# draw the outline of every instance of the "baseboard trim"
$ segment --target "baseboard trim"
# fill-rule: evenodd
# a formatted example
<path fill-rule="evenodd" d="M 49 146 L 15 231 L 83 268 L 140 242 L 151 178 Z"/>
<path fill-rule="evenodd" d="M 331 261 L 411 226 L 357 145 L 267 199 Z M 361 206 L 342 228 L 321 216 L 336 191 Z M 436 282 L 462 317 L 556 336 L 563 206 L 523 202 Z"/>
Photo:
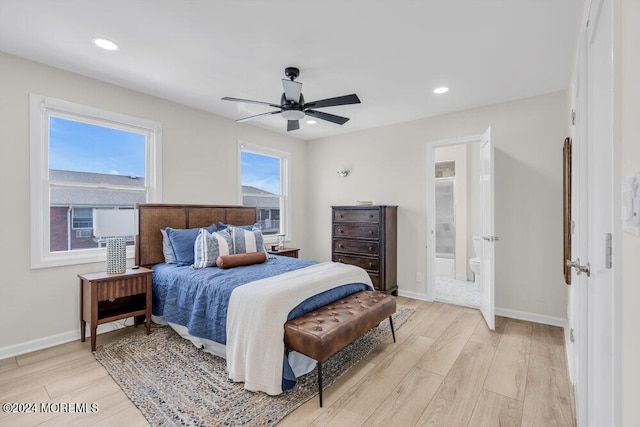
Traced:
<path fill-rule="evenodd" d="M 566 328 L 567 320 L 562 318 L 528 312 L 514 310 L 500 307 L 495 307 L 495 314 L 504 317 L 544 324 Z M 400 289 L 397 295 L 418 300 L 431 302 L 434 300 L 429 300 L 426 295 L 427 294 L 413 292 Z"/>
<path fill-rule="evenodd" d="M 401 296 L 413 299 L 424 301 L 433 302 L 433 300 L 429 299 L 428 299 L 426 294 L 413 292 L 400 289 L 398 291 L 398 295 Z"/>
<path fill-rule="evenodd" d="M 80 339 L 80 330 L 74 330 L 29 341 L 0 348 L 0 360 L 32 352 L 78 340 Z M 97 331 L 97 335 L 116 330 L 125 327 L 125 322 L 121 320 L 105 324 L 98 325 Z M 86 332 L 86 339 L 90 341 L 90 332 Z"/>
<path fill-rule="evenodd" d="M 567 320 L 562 318 L 528 312 L 514 310 L 500 307 L 495 307 L 495 314 L 500 316 L 505 317 L 521 320 L 530 321 L 536 323 L 545 324 L 565 328 Z"/>

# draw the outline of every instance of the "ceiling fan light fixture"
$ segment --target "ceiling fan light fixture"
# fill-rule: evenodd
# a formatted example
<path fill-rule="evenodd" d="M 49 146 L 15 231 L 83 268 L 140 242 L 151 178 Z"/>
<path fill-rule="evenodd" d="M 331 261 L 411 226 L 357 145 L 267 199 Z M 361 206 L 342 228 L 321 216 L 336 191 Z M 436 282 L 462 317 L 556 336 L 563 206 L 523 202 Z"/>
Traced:
<path fill-rule="evenodd" d="M 302 111 L 293 109 L 287 110 L 286 109 L 281 112 L 281 115 L 284 119 L 289 120 L 300 120 L 304 118 L 306 114 Z"/>
<path fill-rule="evenodd" d="M 447 87 L 439 87 L 435 89 L 432 91 L 436 94 L 443 94 L 449 91 L 449 88 Z"/>
<path fill-rule="evenodd" d="M 97 38 L 93 38 L 93 43 L 97 46 L 103 49 L 111 51 L 115 51 L 119 49 L 119 46 L 114 42 L 110 40 L 104 38 L 96 37 Z"/>

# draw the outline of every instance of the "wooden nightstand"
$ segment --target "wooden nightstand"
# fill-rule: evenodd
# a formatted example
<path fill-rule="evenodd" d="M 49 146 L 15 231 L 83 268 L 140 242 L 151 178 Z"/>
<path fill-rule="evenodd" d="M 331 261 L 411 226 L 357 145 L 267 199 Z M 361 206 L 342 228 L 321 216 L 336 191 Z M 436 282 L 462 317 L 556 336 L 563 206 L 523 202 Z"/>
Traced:
<path fill-rule="evenodd" d="M 298 248 L 291 248 L 285 247 L 285 248 L 277 250 L 273 250 L 269 248 L 267 251 L 270 254 L 284 256 L 296 258 L 298 258 L 298 253 L 300 249 Z"/>
<path fill-rule="evenodd" d="M 81 342 L 85 341 L 86 322 L 90 322 L 91 328 L 91 350 L 95 352 L 97 325 L 133 316 L 137 327 L 137 316 L 145 315 L 146 332 L 150 335 L 152 298 L 152 282 L 151 278 L 152 270 L 141 267 L 137 269 L 129 269 L 123 274 L 94 273 L 78 275 L 80 282 L 80 318 Z"/>

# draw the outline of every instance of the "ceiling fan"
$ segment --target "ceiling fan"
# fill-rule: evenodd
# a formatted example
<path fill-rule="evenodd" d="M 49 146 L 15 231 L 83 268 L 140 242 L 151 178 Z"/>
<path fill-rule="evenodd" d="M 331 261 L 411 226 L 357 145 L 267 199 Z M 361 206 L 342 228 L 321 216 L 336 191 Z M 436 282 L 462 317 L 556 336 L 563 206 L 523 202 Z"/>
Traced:
<path fill-rule="evenodd" d="M 295 67 L 287 67 L 285 70 L 285 76 L 289 79 L 282 79 L 284 90 L 279 105 L 271 103 L 230 97 L 223 97 L 222 100 L 250 103 L 270 106 L 279 109 L 277 110 L 255 115 L 236 120 L 236 122 L 244 122 L 258 117 L 279 114 L 288 121 L 287 126 L 287 131 L 291 131 L 299 129 L 299 121 L 307 115 L 341 125 L 347 122 L 349 118 L 314 110 L 318 108 L 361 103 L 358 96 L 354 94 L 325 99 L 311 102 L 305 102 L 304 97 L 301 92 L 302 84 L 294 80 L 300 75 L 300 70 Z"/>

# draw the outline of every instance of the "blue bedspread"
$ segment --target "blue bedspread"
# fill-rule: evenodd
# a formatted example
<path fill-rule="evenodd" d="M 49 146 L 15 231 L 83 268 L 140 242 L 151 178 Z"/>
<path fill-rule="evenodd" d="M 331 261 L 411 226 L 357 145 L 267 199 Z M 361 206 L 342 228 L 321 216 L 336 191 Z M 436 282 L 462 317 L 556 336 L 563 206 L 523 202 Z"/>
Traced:
<path fill-rule="evenodd" d="M 281 256 L 272 256 L 265 263 L 226 269 L 214 268 L 192 269 L 187 266 L 177 266 L 173 264 L 158 264 L 153 267 L 153 314 L 163 316 L 165 321 L 185 326 L 191 335 L 211 340 L 226 345 L 226 324 L 228 304 L 232 291 L 237 287 L 251 282 L 309 266 L 316 262 Z M 292 319 L 338 299 L 345 297 L 359 291 L 369 289 L 365 284 L 348 284 L 311 297 L 300 304 L 289 313 L 288 320 Z M 284 376 L 290 378 L 288 364 L 285 357 Z M 283 382 L 283 388 L 290 388 L 291 382 Z"/>

